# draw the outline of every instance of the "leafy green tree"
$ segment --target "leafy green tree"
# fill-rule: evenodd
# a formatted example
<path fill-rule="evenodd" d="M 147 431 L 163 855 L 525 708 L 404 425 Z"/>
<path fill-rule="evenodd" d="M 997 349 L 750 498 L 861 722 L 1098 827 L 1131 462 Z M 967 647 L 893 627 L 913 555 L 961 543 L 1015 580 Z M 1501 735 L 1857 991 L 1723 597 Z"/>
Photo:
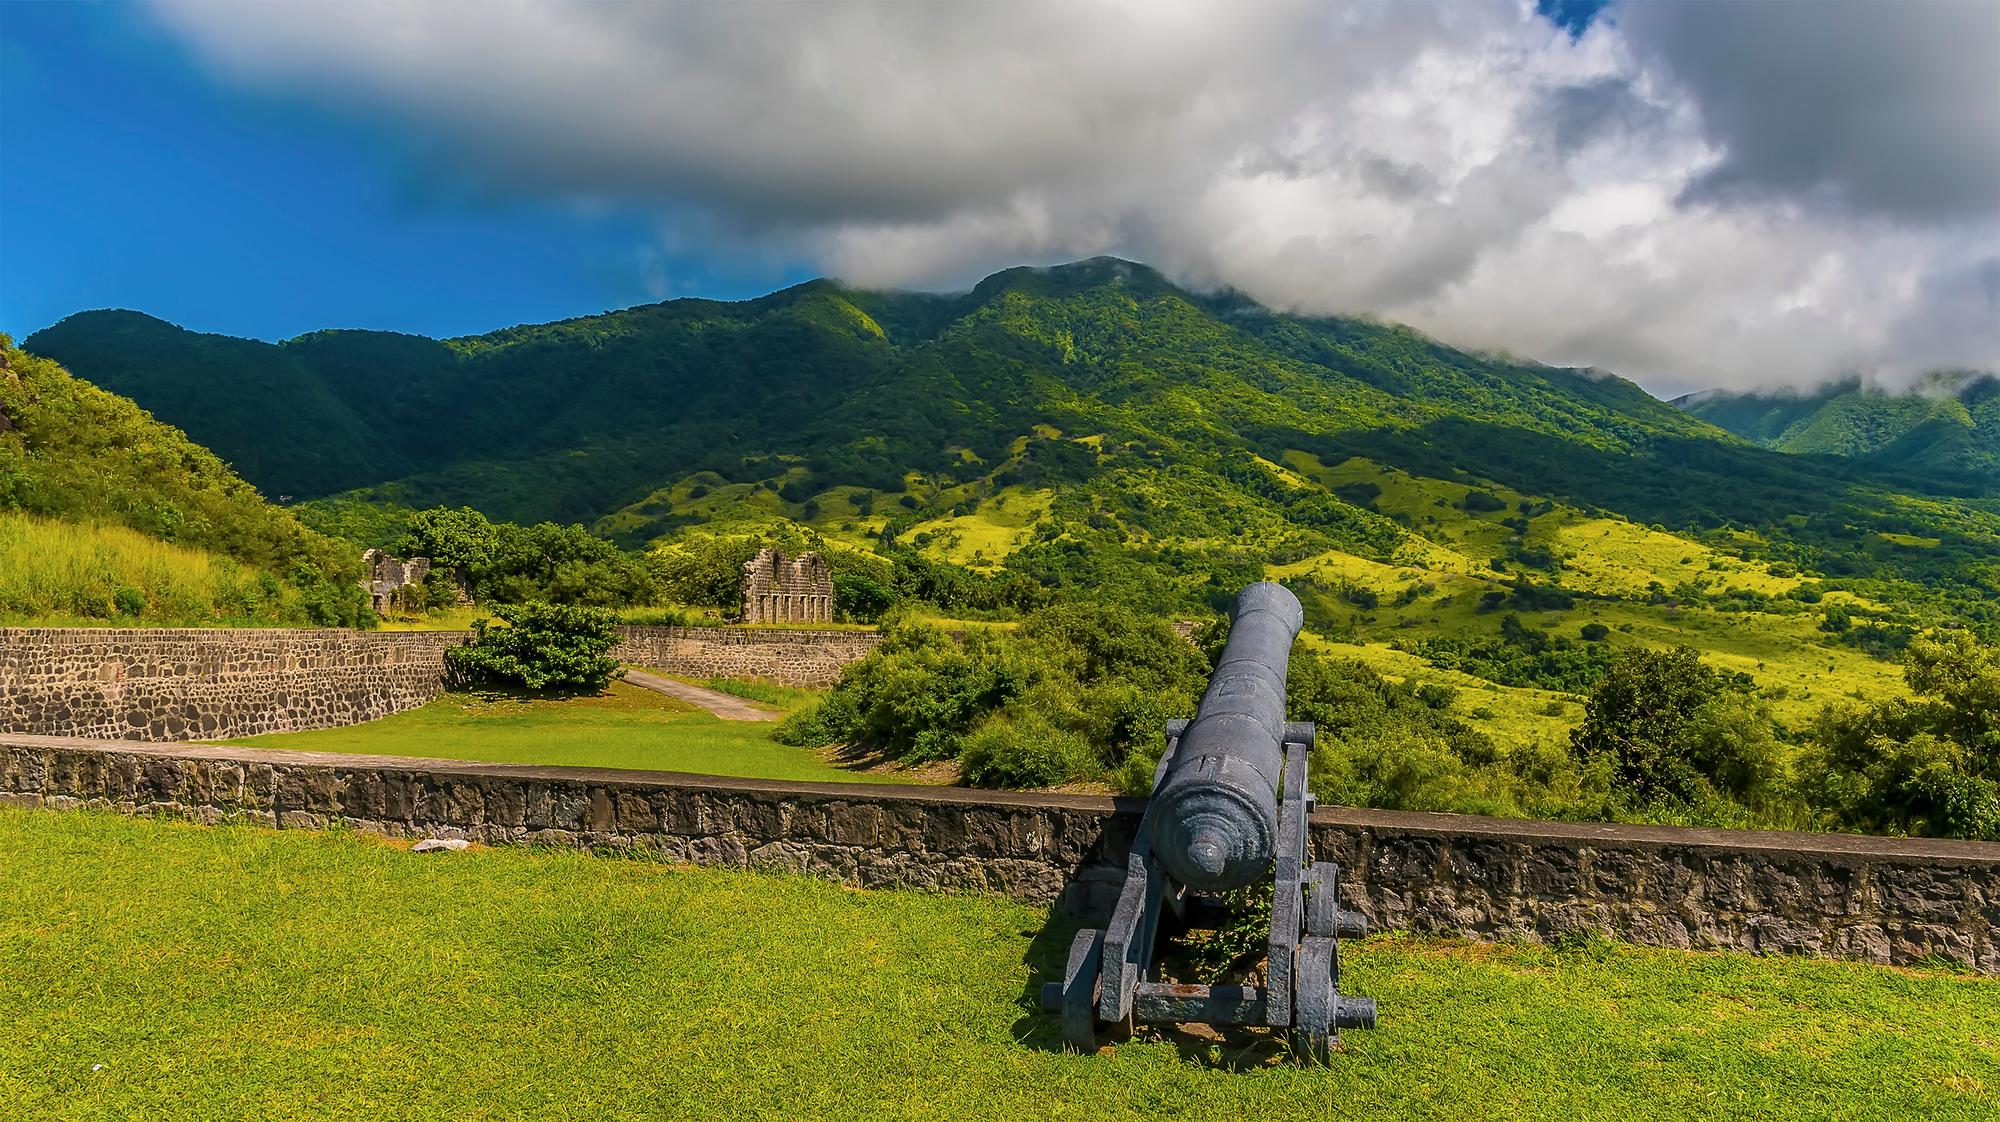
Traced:
<path fill-rule="evenodd" d="M 834 572 L 833 577 L 835 596 L 835 611 L 840 618 L 860 622 L 873 622 L 880 619 L 896 602 L 895 592 L 888 585 L 866 573 L 852 572 Z"/>
<path fill-rule="evenodd" d="M 467 574 L 484 574 L 492 563 L 498 544 L 499 531 L 482 513 L 469 507 L 451 508 L 439 507 L 412 513 L 402 537 L 395 548 L 400 557 L 429 556 L 434 566 Z"/>
<path fill-rule="evenodd" d="M 1572 747 L 1585 762 L 1609 761 L 1616 790 L 1634 806 L 1668 804 L 1697 808 L 1720 799 L 1759 799 L 1778 777 L 1778 751 L 1768 710 L 1741 692 L 1740 683 L 1703 664 L 1697 651 L 1684 646 L 1667 650 L 1633 647 L 1619 653 L 1588 699 L 1584 724 L 1572 733 Z"/>
<path fill-rule="evenodd" d="M 446 652 L 447 667 L 457 683 L 523 689 L 540 693 L 594 693 L 604 688 L 617 672 L 617 661 L 608 655 L 617 642 L 616 617 L 606 610 L 540 602 L 496 606 L 495 612 L 506 626 L 494 627 L 487 618 L 474 621 L 472 640 Z"/>
<path fill-rule="evenodd" d="M 539 524 L 524 527 L 498 523 L 490 563 L 471 572 L 474 598 L 513 604 L 539 600 L 560 604 L 611 607 L 651 603 L 657 594 L 653 576 L 638 559 L 578 525 Z"/>
<path fill-rule="evenodd" d="M 1905 654 L 1905 677 L 1917 698 L 1889 700 L 1869 707 L 1825 710 L 1813 729 L 1803 782 L 1808 798 L 1844 827 L 1861 830 L 2000 840 L 2000 652 L 1980 645 L 1970 634 L 1960 631 L 1916 637 Z"/>

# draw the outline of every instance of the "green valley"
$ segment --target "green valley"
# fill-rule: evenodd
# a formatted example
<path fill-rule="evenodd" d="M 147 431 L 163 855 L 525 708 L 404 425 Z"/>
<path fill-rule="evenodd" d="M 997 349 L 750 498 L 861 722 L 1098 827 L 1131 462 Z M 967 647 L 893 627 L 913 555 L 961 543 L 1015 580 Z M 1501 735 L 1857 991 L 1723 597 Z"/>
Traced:
<path fill-rule="evenodd" d="M 1674 401 L 1692 414 L 1766 447 L 1786 452 L 1853 457 L 1888 466 L 1928 472 L 1948 472 L 1993 480 L 2000 477 L 2000 377 L 1965 372 L 1935 372 L 1899 394 L 1852 379 L 1836 382 L 1812 392 L 1766 393 L 1708 392 L 1688 395 Z"/>

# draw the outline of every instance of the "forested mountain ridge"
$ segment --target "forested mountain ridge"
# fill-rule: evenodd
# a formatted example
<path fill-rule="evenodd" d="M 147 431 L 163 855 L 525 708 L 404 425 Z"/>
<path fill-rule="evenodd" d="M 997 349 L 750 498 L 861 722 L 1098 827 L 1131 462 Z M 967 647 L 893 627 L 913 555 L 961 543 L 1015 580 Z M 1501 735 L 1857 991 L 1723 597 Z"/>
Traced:
<path fill-rule="evenodd" d="M 863 292 L 819 280 L 743 303 L 683 300 L 446 342 L 380 332 L 318 331 L 276 345 L 189 332 L 133 312 L 82 312 L 32 336 L 26 344 L 151 407 L 221 453 L 269 493 L 308 498 L 390 481 L 520 518 L 601 516 L 690 468 L 747 478 L 729 451 L 802 455 L 826 478 L 893 486 L 902 472 L 883 468 L 875 438 L 887 439 L 899 470 L 948 470 L 964 448 L 990 463 L 1038 422 L 1080 432 L 1106 418 L 1198 438 L 1198 428 L 1324 430 L 1419 423 L 1473 411 L 1602 447 L 1625 447 L 1644 433 L 1704 431 L 1623 380 L 1469 356 L 1397 328 L 1356 321 L 1278 316 L 1237 297 L 1188 294 L 1144 267 L 1103 259 L 1050 270 L 1009 269 L 961 296 Z M 594 483 L 564 479 L 562 460 L 581 448 L 592 451 Z M 469 466 L 523 479 L 508 493 L 457 477 Z"/>
<path fill-rule="evenodd" d="M 1889 392 L 1854 378 L 1830 384 L 1812 392 L 1747 394 L 1712 391 L 1677 398 L 1673 403 L 1694 415 L 1768 448 L 1791 453 L 1840 455 L 1913 470 L 1960 472 L 2000 481 L 2000 376 L 1962 371 L 1935 372 L 1903 393 Z"/>
<path fill-rule="evenodd" d="M 129 313 L 82 313 L 30 338 L 29 345 L 151 405 L 214 446 L 272 494 L 320 498 L 318 517 L 360 506 L 466 504 L 505 519 L 582 521 L 630 546 L 696 530 L 783 519 L 860 540 L 915 542 L 947 559 L 1163 610 L 1180 610 L 1246 580 L 1323 556 L 1481 571 L 1485 580 L 1575 581 L 1588 529 L 1674 534 L 1751 563 L 1883 584 L 1882 601 L 1922 619 L 1971 618 L 2000 594 L 2000 517 L 1990 496 L 1963 480 L 1893 474 L 1872 463 L 1781 455 L 1754 447 L 1614 376 L 1469 354 L 1391 324 L 1275 313 L 1233 293 L 1189 293 L 1144 266 L 1104 257 L 1051 269 L 1007 269 L 960 295 L 867 292 L 819 280 L 739 304 L 689 299 L 444 341 L 374 332 L 320 331 L 275 345 L 201 336 Z M 1644 567 L 1623 571 L 1619 595 L 1667 595 L 1699 574 Z"/>

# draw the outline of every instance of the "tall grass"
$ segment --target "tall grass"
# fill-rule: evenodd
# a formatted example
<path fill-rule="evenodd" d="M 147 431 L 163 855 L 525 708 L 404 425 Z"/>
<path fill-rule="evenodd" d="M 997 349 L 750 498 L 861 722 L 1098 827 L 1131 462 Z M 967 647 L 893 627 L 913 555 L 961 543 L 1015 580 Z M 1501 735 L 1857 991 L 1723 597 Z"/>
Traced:
<path fill-rule="evenodd" d="M 303 622 L 295 593 L 270 574 L 207 551 L 170 544 L 121 526 L 59 521 L 13 511 L 0 511 L 0 624 L 69 625 L 259 626 Z"/>

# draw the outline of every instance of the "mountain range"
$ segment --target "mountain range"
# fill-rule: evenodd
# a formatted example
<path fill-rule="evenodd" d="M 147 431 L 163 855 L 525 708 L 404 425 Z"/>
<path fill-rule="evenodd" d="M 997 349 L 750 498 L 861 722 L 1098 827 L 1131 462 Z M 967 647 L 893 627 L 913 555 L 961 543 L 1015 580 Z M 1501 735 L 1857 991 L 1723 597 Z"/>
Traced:
<path fill-rule="evenodd" d="M 1710 421 L 1741 422 L 1722 398 L 1678 408 L 1611 374 L 1474 354 L 1380 321 L 1280 314 L 1232 292 L 1189 292 L 1141 264 L 1103 257 L 1054 268 L 1010 268 L 954 295 L 864 291 L 822 279 L 736 304 L 692 298 L 446 341 L 371 331 L 318 331 L 276 344 L 200 334 L 130 311 L 82 312 L 30 337 L 24 345 L 139 403 L 214 449 L 257 485 L 337 530 L 341 511 L 467 504 L 501 519 L 580 521 L 629 546 L 745 520 L 788 519 L 856 537 L 922 538 L 951 559 L 1168 607 L 1269 566 L 1329 552 L 1382 560 L 1448 547 L 1472 491 L 1521 496 L 1490 552 L 1551 573 L 1567 547 L 1528 523 L 1534 504 L 1684 535 L 1747 558 L 1840 578 L 1889 580 L 1958 614 L 2000 588 L 2000 520 L 1987 481 L 1881 453 L 1918 442 L 1927 420 L 1851 459 L 1771 452 L 1807 415 L 1733 435 Z M 1440 488 L 1421 512 L 1377 500 L 1405 482 Z M 1982 389 L 1963 407 L 1977 434 L 1993 414 Z M 1814 411 L 1850 409 L 1836 393 Z"/>
<path fill-rule="evenodd" d="M 255 543 L 282 530 L 327 556 L 326 535 L 341 539 L 315 588 L 338 589 L 361 545 L 394 545 L 414 508 L 466 504 L 500 520 L 570 522 L 728 584 L 734 559 L 772 542 L 812 541 L 843 574 L 877 581 L 926 611 L 990 613 L 993 596 L 1101 600 L 1184 618 L 1214 611 L 1248 580 L 1283 579 L 1305 602 L 1312 643 L 1390 675 L 1458 690 L 1453 710 L 1520 752 L 1563 751 L 1577 702 L 1621 645 L 1693 645 L 1715 666 L 1752 681 L 1786 726 L 1803 727 L 1825 703 L 1901 692 L 1900 649 L 1919 628 L 1946 624 L 2000 640 L 2000 496 L 1976 459 L 1887 455 L 1921 445 L 1924 418 L 1861 442 L 1789 445 L 1812 418 L 1912 408 L 1854 388 L 1799 402 L 1662 401 L 1614 375 L 1469 352 L 1390 323 L 1277 313 L 1233 292 L 1190 292 L 1142 265 L 1103 257 L 1059 267 L 1008 269 L 957 295 L 865 291 L 822 279 L 741 303 L 687 299 L 449 340 L 369 331 L 318 331 L 276 344 L 196 333 L 132 311 L 81 312 L 23 341 L 27 350 L 69 366 L 77 395 L 114 402 L 121 393 L 203 443 L 286 508 L 256 502 L 189 523 L 147 513 L 184 509 L 184 487 L 159 504 L 124 459 L 119 494 L 66 511 L 63 488 L 97 469 L 60 458 L 79 421 L 28 447 L 34 501 L 56 518 L 116 518 L 272 565 L 291 555 Z M 182 447 L 186 440 L 125 401 L 97 446 Z M 1976 381 L 1947 394 L 1985 432 L 1993 398 Z M 218 493 L 257 498 L 210 456 L 186 445 Z"/>
<path fill-rule="evenodd" d="M 1773 393 L 1702 392 L 1674 399 L 1674 404 L 1703 419 L 1767 448 L 1793 453 L 1849 456 L 1910 469 L 1962 473 L 2000 481 L 2000 376 L 1965 371 L 1936 371 L 1902 392 L 1890 392 L 1855 378 L 1834 382 L 1809 392 Z"/>

